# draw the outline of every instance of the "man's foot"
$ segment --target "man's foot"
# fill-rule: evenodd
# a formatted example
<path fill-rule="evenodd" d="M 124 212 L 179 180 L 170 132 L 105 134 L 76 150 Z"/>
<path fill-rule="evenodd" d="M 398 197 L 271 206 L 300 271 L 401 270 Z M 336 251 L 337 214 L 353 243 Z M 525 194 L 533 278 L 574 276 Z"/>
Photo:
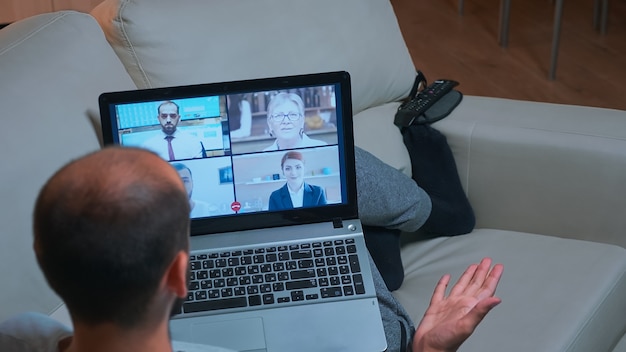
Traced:
<path fill-rule="evenodd" d="M 430 197 L 432 204 L 431 214 L 420 230 L 429 235 L 444 236 L 451 236 L 468 233 L 473 230 L 475 223 L 474 213 L 462 187 L 456 166 L 455 159 L 444 135 L 429 125 L 418 125 L 404 128 L 402 132 L 404 142 L 408 150 L 412 165 L 412 176 L 415 181 Z"/>
<path fill-rule="evenodd" d="M 404 273 L 400 253 L 400 231 L 379 227 L 363 225 L 363 230 L 367 248 L 389 291 L 397 290 L 402 284 L 404 277 Z"/>

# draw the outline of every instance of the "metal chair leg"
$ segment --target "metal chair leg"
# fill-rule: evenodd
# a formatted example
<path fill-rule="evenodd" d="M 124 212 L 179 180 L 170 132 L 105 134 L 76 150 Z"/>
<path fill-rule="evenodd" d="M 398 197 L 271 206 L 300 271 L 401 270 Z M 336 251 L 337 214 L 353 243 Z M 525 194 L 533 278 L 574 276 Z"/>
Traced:
<path fill-rule="evenodd" d="M 593 16 L 592 25 L 594 29 L 598 30 L 600 26 L 599 22 L 600 16 L 600 0 L 594 0 L 593 11 Z"/>
<path fill-rule="evenodd" d="M 609 0 L 602 0 L 602 18 L 600 21 L 600 33 L 605 34 L 606 34 L 606 30 L 607 24 L 609 17 Z"/>
<path fill-rule="evenodd" d="M 503 47 L 508 47 L 509 20 L 510 21 L 510 7 L 511 0 L 500 0 L 500 11 L 499 26 L 498 39 L 499 45 Z M 462 15 L 464 10 L 464 0 L 458 0 L 458 9 L 459 15 Z"/>
<path fill-rule="evenodd" d="M 597 30 L 602 34 L 606 34 L 607 30 L 608 14 L 608 7 L 609 5 L 608 0 L 594 0 L 593 21 L 593 28 Z"/>
<path fill-rule="evenodd" d="M 500 46 L 504 47 L 508 47 L 508 40 L 509 28 L 510 16 L 511 0 L 501 0 L 500 4 L 499 39 L 498 39 Z"/>
<path fill-rule="evenodd" d="M 548 78 L 553 81 L 556 77 L 556 69 L 558 57 L 559 43 L 560 39 L 561 23 L 563 10 L 563 6 L 564 0 L 556 0 L 555 10 L 553 36 L 551 55 L 551 61 L 549 73 Z"/>

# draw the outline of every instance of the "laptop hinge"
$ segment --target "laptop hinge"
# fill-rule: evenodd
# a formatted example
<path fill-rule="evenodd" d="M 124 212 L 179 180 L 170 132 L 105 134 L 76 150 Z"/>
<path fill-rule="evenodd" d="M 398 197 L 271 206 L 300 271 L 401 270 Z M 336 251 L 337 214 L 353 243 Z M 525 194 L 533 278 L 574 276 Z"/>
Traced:
<path fill-rule="evenodd" d="M 332 220 L 333 224 L 333 228 L 343 228 L 343 223 L 341 218 L 335 218 Z"/>

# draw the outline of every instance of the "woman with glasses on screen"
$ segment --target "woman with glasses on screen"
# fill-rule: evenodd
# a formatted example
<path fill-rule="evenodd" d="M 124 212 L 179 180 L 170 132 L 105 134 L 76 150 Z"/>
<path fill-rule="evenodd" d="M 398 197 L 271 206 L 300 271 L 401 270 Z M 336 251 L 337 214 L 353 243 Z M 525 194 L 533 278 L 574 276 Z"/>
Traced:
<path fill-rule="evenodd" d="M 323 188 L 319 186 L 309 184 L 304 182 L 305 166 L 304 156 L 300 152 L 294 151 L 289 151 L 282 156 L 281 163 L 281 169 L 286 181 L 285 185 L 271 193 L 269 200 L 268 210 L 278 210 L 323 205 L 327 203 L 325 193 Z"/>
<path fill-rule="evenodd" d="M 324 141 L 312 139 L 304 133 L 305 114 L 304 109 L 304 103 L 301 97 L 294 93 L 287 93 L 283 92 L 278 94 L 272 98 L 267 107 L 267 121 L 269 134 L 276 139 L 273 144 L 263 150 L 268 151 L 310 147 L 328 145 Z"/>

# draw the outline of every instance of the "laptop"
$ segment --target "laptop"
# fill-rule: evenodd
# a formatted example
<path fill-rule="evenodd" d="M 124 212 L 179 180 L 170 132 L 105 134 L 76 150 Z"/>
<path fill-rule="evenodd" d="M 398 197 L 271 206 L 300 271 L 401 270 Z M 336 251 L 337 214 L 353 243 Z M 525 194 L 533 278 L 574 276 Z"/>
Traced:
<path fill-rule="evenodd" d="M 160 155 L 179 171 L 187 189 L 191 206 L 189 295 L 170 322 L 172 340 L 222 347 L 237 351 L 385 351 L 386 342 L 367 252 L 357 209 L 350 78 L 347 72 L 323 73 L 129 91 L 103 93 L 99 98 L 104 143 L 147 148 Z"/>

